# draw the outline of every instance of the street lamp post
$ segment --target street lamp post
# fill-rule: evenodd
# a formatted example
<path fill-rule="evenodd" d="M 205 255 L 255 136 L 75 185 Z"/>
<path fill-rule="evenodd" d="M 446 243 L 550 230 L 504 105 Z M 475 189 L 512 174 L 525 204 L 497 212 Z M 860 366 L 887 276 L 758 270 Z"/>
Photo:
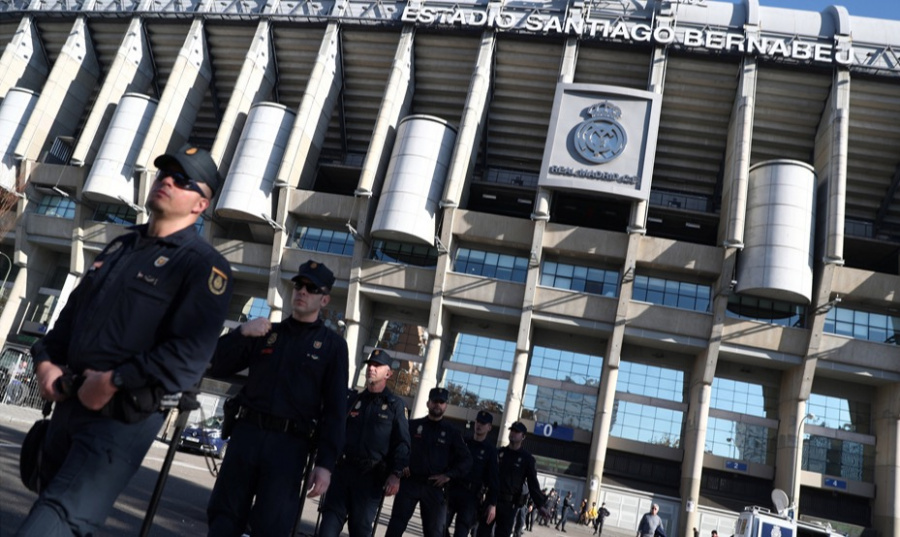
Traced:
<path fill-rule="evenodd" d="M 792 472 L 791 489 L 791 503 L 793 518 L 796 518 L 796 511 L 798 507 L 796 500 L 796 488 L 795 490 L 797 475 L 800 473 L 802 464 L 802 443 L 800 440 L 800 435 L 804 425 L 807 420 L 815 420 L 816 416 L 812 413 L 808 413 L 802 417 L 798 425 L 796 437 L 797 453 L 795 456 L 795 467 Z"/>

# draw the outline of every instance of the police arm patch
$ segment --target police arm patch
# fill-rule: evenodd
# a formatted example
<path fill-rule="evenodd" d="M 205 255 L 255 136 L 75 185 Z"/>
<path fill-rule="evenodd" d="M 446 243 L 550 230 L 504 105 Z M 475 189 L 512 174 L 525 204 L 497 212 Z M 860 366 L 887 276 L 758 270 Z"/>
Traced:
<path fill-rule="evenodd" d="M 228 278 L 227 274 L 221 270 L 215 267 L 212 267 L 208 282 L 209 291 L 215 295 L 219 295 L 223 294 L 227 286 Z"/>

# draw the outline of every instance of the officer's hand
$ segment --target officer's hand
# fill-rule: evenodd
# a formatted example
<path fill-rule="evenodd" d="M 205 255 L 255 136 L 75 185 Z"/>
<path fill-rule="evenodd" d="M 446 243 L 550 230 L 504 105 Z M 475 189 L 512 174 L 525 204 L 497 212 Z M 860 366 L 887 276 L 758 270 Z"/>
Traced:
<path fill-rule="evenodd" d="M 394 474 L 390 474 L 386 482 L 384 489 L 384 496 L 389 497 L 395 495 L 399 491 L 400 483 L 400 478 Z"/>
<path fill-rule="evenodd" d="M 271 330 L 272 324 L 267 318 L 258 317 L 240 325 L 240 334 L 247 337 L 260 337 L 266 335 Z"/>
<path fill-rule="evenodd" d="M 323 494 L 326 492 L 329 486 L 331 477 L 331 473 L 329 470 L 315 466 L 310 475 L 307 498 L 314 498 Z"/>
<path fill-rule="evenodd" d="M 64 395 L 56 391 L 54 387 L 56 380 L 64 374 L 63 369 L 49 361 L 36 362 L 35 371 L 37 377 L 41 395 L 43 399 L 56 402 L 60 401 L 64 399 Z"/>
<path fill-rule="evenodd" d="M 496 505 L 489 505 L 486 510 L 485 522 L 489 525 L 494 521 L 496 513 Z"/>
<path fill-rule="evenodd" d="M 440 474 L 429 477 L 429 481 L 431 481 L 434 486 L 438 487 L 442 487 L 448 483 L 450 479 L 446 474 Z"/>
<path fill-rule="evenodd" d="M 87 408 L 95 411 L 99 410 L 108 403 L 118 389 L 112 383 L 112 371 L 101 372 L 89 369 L 84 370 L 84 381 L 78 392 L 78 397 L 82 404 Z"/>

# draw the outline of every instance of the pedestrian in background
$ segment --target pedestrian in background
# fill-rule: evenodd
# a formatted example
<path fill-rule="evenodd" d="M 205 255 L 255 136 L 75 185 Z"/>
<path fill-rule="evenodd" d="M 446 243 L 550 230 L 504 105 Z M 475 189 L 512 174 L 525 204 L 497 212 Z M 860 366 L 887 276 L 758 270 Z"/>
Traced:
<path fill-rule="evenodd" d="M 572 498 L 572 493 L 570 490 L 564 498 L 559 520 L 555 526 L 555 529 L 566 532 L 565 528 L 567 521 L 569 512 L 577 516 Z"/>
<path fill-rule="evenodd" d="M 227 377 L 249 367 L 247 379 L 238 396 L 239 409 L 227 452 L 209 501 L 207 511 L 210 537 L 239 536 L 248 531 L 255 535 L 288 535 L 296 520 L 302 492 L 311 498 L 326 493 L 340 450 L 344 446 L 348 368 L 348 352 L 345 340 L 324 324 L 319 314 L 330 302 L 330 292 L 335 280 L 333 273 L 323 264 L 311 260 L 302 264 L 294 277 L 290 317 L 274 324 L 264 317 L 250 320 L 220 339 L 209 374 L 215 377 Z M 302 490 L 308 457 L 315 450 L 315 460 L 306 489 Z"/>
<path fill-rule="evenodd" d="M 610 511 L 605 507 L 605 502 L 603 502 L 597 512 L 597 516 L 594 525 L 594 535 L 602 535 L 602 531 L 605 519 L 607 517 L 610 515 Z M 717 537 L 715 534 L 713 537 Z"/>
<path fill-rule="evenodd" d="M 658 504 L 652 504 L 650 512 L 644 514 L 639 523 L 637 531 L 637 537 L 666 537 L 664 528 L 661 519 L 658 515 L 659 508 Z"/>
<path fill-rule="evenodd" d="M 164 422 L 163 401 L 177 404 L 180 394 L 198 385 L 212 355 L 227 312 L 232 290 L 231 270 L 226 260 L 197 234 L 195 223 L 209 206 L 219 184 L 217 166 L 207 151 L 189 145 L 154 159 L 158 171 L 147 198 L 148 221 L 111 241 L 96 257 L 69 298 L 50 332 L 31 347 L 42 397 L 57 403 L 42 449 L 41 494 L 18 532 L 22 536 L 90 535 L 98 531 L 112 509 L 115 501 L 137 470 Z"/>

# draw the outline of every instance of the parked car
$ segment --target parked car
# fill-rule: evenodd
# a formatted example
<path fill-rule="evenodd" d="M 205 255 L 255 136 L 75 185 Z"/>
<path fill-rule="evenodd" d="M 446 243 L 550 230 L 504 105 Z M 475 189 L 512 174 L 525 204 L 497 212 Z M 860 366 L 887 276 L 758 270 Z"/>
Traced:
<path fill-rule="evenodd" d="M 182 433 L 179 441 L 178 448 L 188 451 L 206 454 L 210 454 L 220 459 L 224 457 L 227 446 L 227 440 L 223 440 L 221 436 L 223 417 L 219 416 L 209 418 L 202 422 L 187 426 Z"/>
<path fill-rule="evenodd" d="M 0 403 L 23 406 L 33 406 L 40 409 L 41 403 L 38 384 L 34 371 L 32 358 L 28 349 L 10 346 L 6 346 L 0 354 Z"/>

